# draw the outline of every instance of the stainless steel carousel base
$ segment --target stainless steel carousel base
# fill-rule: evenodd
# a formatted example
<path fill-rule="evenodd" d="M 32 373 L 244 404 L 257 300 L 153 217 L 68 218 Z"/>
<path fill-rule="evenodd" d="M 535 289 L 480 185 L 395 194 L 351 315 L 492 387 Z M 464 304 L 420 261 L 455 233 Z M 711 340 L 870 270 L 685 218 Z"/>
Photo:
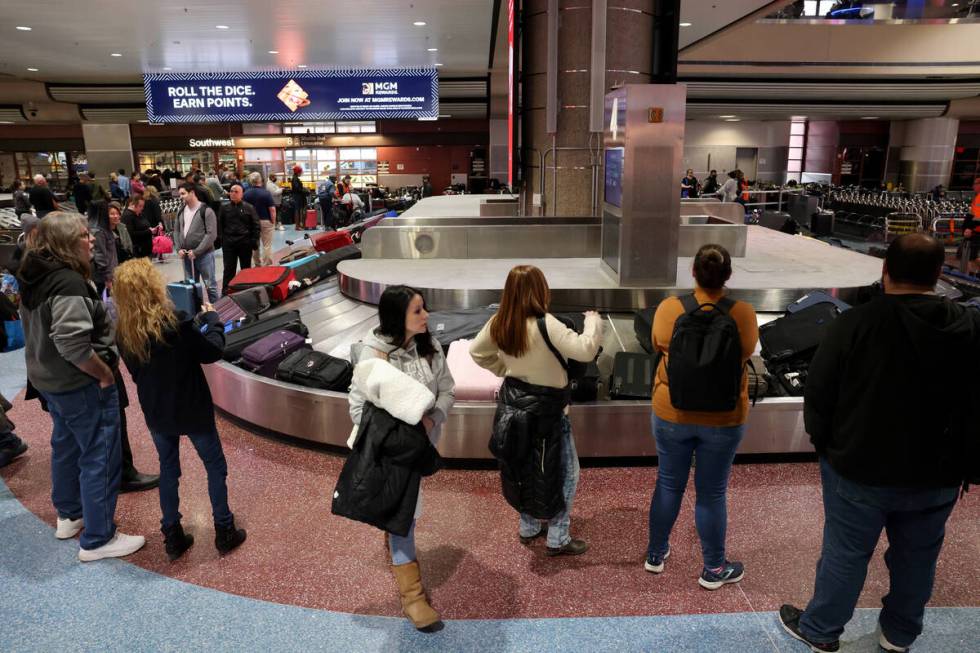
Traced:
<path fill-rule="evenodd" d="M 254 375 L 228 363 L 204 366 L 215 404 L 228 413 L 253 425 L 288 436 L 335 446 L 344 446 L 352 428 L 346 394 L 308 389 Z M 649 402 L 601 401 L 572 406 L 570 413 L 579 454 L 582 458 L 656 456 L 655 444 L 651 435 Z M 345 357 L 351 345 L 377 326 L 376 308 L 341 295 L 336 280 L 331 280 L 302 293 L 276 308 L 272 312 L 299 309 L 317 350 Z M 802 401 L 798 399 L 765 399 L 751 410 L 746 435 L 739 450 L 743 453 L 783 453 L 812 451 L 802 423 Z M 495 406 L 489 402 L 458 402 L 451 411 L 444 429 L 440 450 L 444 457 L 462 459 L 491 458 L 487 447 Z M 608 315 L 603 357 L 599 361 L 601 374 L 608 379 L 614 352 L 623 350 L 635 351 L 639 348 L 632 331 L 632 315 Z"/>

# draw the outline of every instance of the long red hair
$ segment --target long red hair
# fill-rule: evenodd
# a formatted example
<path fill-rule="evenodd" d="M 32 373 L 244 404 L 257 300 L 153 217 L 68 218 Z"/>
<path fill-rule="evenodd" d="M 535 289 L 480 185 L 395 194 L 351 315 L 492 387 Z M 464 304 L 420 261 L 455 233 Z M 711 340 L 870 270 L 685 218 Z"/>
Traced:
<path fill-rule="evenodd" d="M 547 313 L 550 302 L 550 291 L 544 275 L 539 268 L 529 265 L 521 265 L 513 268 L 508 275 L 498 311 L 494 317 L 490 329 L 490 335 L 501 351 L 511 356 L 519 357 L 528 351 L 527 319 L 531 317 L 537 318 L 542 317 Z"/>

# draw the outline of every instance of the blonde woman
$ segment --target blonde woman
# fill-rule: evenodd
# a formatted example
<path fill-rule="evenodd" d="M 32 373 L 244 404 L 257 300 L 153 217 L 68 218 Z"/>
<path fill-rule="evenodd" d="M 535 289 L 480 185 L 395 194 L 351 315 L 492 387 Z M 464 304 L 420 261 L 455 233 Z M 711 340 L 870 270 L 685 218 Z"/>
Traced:
<path fill-rule="evenodd" d="M 209 303 L 199 317 L 176 311 L 166 292 L 166 281 L 147 258 L 137 258 L 120 265 L 115 272 L 114 297 L 119 317 L 117 337 L 122 357 L 136 384 L 140 403 L 160 459 L 160 502 L 163 515 L 161 522 L 166 551 L 171 561 L 176 560 L 193 544 L 193 538 L 184 532 L 180 520 L 178 488 L 181 473 L 179 453 L 180 435 L 187 435 L 205 466 L 215 528 L 215 546 L 223 556 L 246 540 L 246 530 L 236 528 L 233 515 L 228 506 L 226 481 L 227 465 L 215 423 L 213 401 L 200 364 L 219 361 L 224 349 L 224 325 Z"/>

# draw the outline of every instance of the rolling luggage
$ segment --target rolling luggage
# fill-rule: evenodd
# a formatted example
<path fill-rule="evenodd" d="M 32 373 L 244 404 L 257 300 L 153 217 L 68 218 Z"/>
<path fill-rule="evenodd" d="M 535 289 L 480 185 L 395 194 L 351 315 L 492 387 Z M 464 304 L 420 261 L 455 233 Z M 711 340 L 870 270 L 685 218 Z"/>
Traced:
<path fill-rule="evenodd" d="M 352 380 L 353 368 L 349 362 L 318 351 L 304 349 L 300 349 L 287 356 L 278 366 L 275 377 L 279 380 L 307 387 L 339 392 L 348 392 Z"/>
<path fill-rule="evenodd" d="M 239 272 L 230 282 L 228 288 L 229 294 L 261 286 L 267 287 L 270 299 L 274 304 L 283 301 L 289 296 L 289 283 L 295 280 L 295 275 L 290 268 L 283 266 L 268 266 L 266 267 L 249 268 Z"/>
<path fill-rule="evenodd" d="M 202 304 L 203 290 L 202 286 L 193 280 L 196 275 L 194 267 L 193 259 L 191 263 L 192 275 L 192 279 L 179 281 L 167 284 L 167 291 L 169 296 L 173 302 L 176 310 L 185 312 L 188 316 L 196 316 L 201 310 Z"/>
<path fill-rule="evenodd" d="M 317 253 L 314 247 L 299 247 L 290 251 L 279 259 L 278 265 L 285 265 L 291 262 L 299 260 L 315 254 Z M 291 244 L 288 240 L 286 244 Z"/>
<path fill-rule="evenodd" d="M 817 236 L 832 236 L 834 232 L 835 220 L 835 215 L 832 211 L 826 210 L 822 210 L 813 214 L 811 218 L 810 231 Z"/>
<path fill-rule="evenodd" d="M 613 372 L 610 382 L 609 395 L 611 399 L 650 399 L 652 395 L 655 357 L 644 353 L 618 352 L 614 359 Z"/>
<path fill-rule="evenodd" d="M 305 286 L 313 285 L 318 281 L 329 276 L 336 271 L 336 267 L 332 262 L 330 254 L 326 253 L 316 253 L 309 256 L 285 264 L 285 267 L 289 267 L 293 272 L 296 280 L 301 282 Z"/>
<path fill-rule="evenodd" d="M 850 309 L 850 305 L 829 294 L 824 291 L 817 290 L 809 293 L 795 302 L 786 307 L 786 311 L 791 314 L 799 312 L 816 304 L 823 303 L 828 303 L 832 304 L 838 308 L 839 312 L 843 312 Z"/>
<path fill-rule="evenodd" d="M 363 234 L 368 228 L 375 226 L 386 217 L 388 217 L 386 213 L 382 212 L 378 214 L 370 216 L 364 219 L 349 225 L 340 229 L 340 231 L 345 231 L 351 234 L 351 236 L 355 243 L 359 243 Z"/>
<path fill-rule="evenodd" d="M 308 208 L 305 213 L 305 222 L 304 227 L 308 230 L 313 230 L 317 229 L 318 225 L 317 208 Z"/>
<path fill-rule="evenodd" d="M 810 361 L 830 324 L 841 313 L 837 306 L 828 302 L 821 302 L 786 315 L 760 327 L 759 334 L 763 359 L 769 364 L 780 364 L 791 361 Z"/>
<path fill-rule="evenodd" d="M 242 352 L 242 359 L 241 366 L 245 369 L 261 376 L 273 378 L 280 364 L 291 354 L 297 351 L 311 349 L 305 337 L 292 331 L 282 330 L 267 335 L 246 347 Z"/>
<path fill-rule="evenodd" d="M 497 306 L 434 312 L 429 314 L 428 323 L 430 332 L 436 339 L 446 352 L 450 345 L 457 340 L 474 338 L 497 310 Z"/>
<path fill-rule="evenodd" d="M 315 249 L 319 252 L 330 252 L 339 248 L 353 245 L 353 239 L 349 233 L 341 231 L 334 231 L 316 235 L 311 238 Z"/>
<path fill-rule="evenodd" d="M 222 322 L 226 324 L 233 323 L 237 323 L 243 325 L 254 321 L 255 317 L 243 309 L 234 299 L 231 295 L 226 295 L 218 300 L 214 305 L 214 309 L 218 314 Z"/>
<path fill-rule="evenodd" d="M 270 334 L 278 331 L 287 330 L 299 334 L 305 338 L 308 334 L 308 329 L 302 321 L 298 310 L 293 310 L 280 314 L 261 318 L 252 323 L 234 330 L 226 335 L 225 348 L 223 356 L 224 360 L 232 362 L 241 357 L 244 349 L 253 343 Z"/>
<path fill-rule="evenodd" d="M 337 267 L 342 261 L 362 258 L 362 252 L 356 245 L 349 245 L 332 251 L 323 255 L 329 262 L 329 270 L 328 274 L 333 274 L 337 272 Z"/>
<path fill-rule="evenodd" d="M 652 327 L 657 306 L 641 309 L 635 313 L 634 322 L 634 334 L 642 349 L 649 354 L 652 354 L 654 349 L 652 341 Z"/>
<path fill-rule="evenodd" d="M 253 316 L 258 316 L 263 313 L 271 307 L 271 302 L 268 295 L 268 289 L 264 286 L 259 286 L 234 293 L 230 293 L 227 297 L 232 298 L 242 309 L 246 313 Z"/>
<path fill-rule="evenodd" d="M 447 364 L 455 382 L 455 396 L 457 401 L 496 401 L 503 379 L 496 376 L 491 372 L 477 365 L 468 352 L 471 340 L 467 339 L 461 339 L 451 343 L 446 356 Z"/>

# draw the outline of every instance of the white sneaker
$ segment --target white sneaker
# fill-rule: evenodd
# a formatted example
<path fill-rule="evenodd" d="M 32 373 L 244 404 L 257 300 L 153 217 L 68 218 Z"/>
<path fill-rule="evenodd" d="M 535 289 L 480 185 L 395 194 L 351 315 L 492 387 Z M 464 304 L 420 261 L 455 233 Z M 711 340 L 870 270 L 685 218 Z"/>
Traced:
<path fill-rule="evenodd" d="M 892 652 L 903 653 L 909 650 L 908 647 L 903 647 L 893 644 L 884 636 L 883 632 L 879 629 L 879 646 L 886 651 Z"/>
<path fill-rule="evenodd" d="M 55 535 L 57 539 L 64 540 L 74 538 L 84 527 L 83 519 L 81 518 L 75 520 L 67 519 L 63 519 L 59 517 L 57 520 L 57 527 Z"/>
<path fill-rule="evenodd" d="M 123 557 L 131 554 L 143 547 L 146 539 L 142 536 L 133 536 L 117 532 L 109 542 L 102 546 L 92 550 L 79 549 L 78 557 L 80 561 L 85 562 L 93 561 L 105 558 L 116 557 Z"/>

